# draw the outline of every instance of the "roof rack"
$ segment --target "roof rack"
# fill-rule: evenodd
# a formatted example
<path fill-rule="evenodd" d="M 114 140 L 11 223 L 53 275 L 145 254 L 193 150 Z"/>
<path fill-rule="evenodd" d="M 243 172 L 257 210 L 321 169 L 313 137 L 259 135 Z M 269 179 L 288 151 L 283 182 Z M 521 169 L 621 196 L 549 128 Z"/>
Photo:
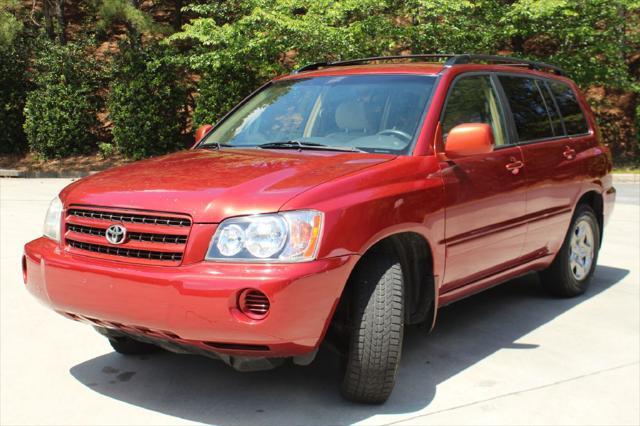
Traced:
<path fill-rule="evenodd" d="M 507 66 L 526 67 L 530 69 L 541 71 L 549 71 L 562 76 L 566 75 L 565 71 L 558 67 L 547 63 L 526 60 L 507 56 L 476 54 L 412 54 L 406 55 L 380 56 L 341 61 L 313 63 L 294 70 L 294 74 L 306 71 L 316 70 L 325 67 L 334 67 L 354 65 L 370 62 L 403 59 L 422 59 L 431 60 L 446 59 L 443 66 L 448 67 L 463 64 L 467 64 L 475 62 L 485 62 L 501 64 Z"/>

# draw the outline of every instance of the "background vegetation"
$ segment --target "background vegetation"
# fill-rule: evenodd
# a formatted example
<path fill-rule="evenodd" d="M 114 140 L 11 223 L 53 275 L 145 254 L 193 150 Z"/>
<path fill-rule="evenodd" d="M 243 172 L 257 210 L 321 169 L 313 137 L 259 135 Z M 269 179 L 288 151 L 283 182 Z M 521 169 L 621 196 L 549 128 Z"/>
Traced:
<path fill-rule="evenodd" d="M 640 156 L 640 0 L 193 0 L 0 0 L 0 153 L 34 152 L 43 159 L 89 152 L 124 156 L 135 159 L 188 147 L 194 126 L 214 122 L 238 101 L 270 78 L 311 62 L 388 54 L 461 52 L 506 54 L 558 64 L 584 89 L 598 119 L 604 139 L 620 163 L 638 164 Z"/>

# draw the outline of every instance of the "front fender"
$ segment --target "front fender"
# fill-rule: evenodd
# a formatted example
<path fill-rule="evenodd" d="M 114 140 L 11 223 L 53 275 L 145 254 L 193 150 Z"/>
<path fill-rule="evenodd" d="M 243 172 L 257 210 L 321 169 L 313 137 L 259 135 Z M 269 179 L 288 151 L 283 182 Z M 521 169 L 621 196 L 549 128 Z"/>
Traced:
<path fill-rule="evenodd" d="M 325 212 L 325 221 L 319 256 L 323 258 L 355 254 L 362 255 L 379 241 L 392 235 L 404 232 L 414 232 L 423 236 L 430 246 L 434 262 L 434 275 L 442 276 L 444 265 L 444 187 L 435 156 L 423 157 L 399 157 L 391 161 L 321 184 L 299 195 L 285 203 L 281 210 L 316 209 Z"/>

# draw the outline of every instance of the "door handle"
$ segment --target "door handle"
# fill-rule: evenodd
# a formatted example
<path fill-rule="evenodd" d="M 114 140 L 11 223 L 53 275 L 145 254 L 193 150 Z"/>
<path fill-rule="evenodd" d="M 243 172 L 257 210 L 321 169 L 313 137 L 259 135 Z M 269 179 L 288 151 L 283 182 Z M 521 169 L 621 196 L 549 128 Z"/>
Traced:
<path fill-rule="evenodd" d="M 525 166 L 523 161 L 517 160 L 514 157 L 510 160 L 513 161 L 505 166 L 508 171 L 509 171 L 514 175 L 516 175 L 520 173 L 520 169 Z"/>
<path fill-rule="evenodd" d="M 563 155 L 567 160 L 571 160 L 575 158 L 576 151 L 570 147 L 568 146 L 566 146 L 564 152 L 563 151 Z"/>

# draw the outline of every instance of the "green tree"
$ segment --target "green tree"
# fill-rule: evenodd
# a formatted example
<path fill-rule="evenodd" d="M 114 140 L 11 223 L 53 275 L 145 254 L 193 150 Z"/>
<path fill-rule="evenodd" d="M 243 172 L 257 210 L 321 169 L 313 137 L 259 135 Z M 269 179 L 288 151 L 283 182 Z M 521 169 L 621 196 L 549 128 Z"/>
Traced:
<path fill-rule="evenodd" d="M 28 88 L 27 73 L 29 51 L 26 38 L 23 32 L 23 25 L 16 15 L 19 6 L 17 1 L 11 0 L 0 0 L 0 129 L 0 154 L 10 154 L 23 152 L 26 147 L 26 139 L 22 128 L 24 121 L 23 109 Z"/>
<path fill-rule="evenodd" d="M 183 124 L 183 110 L 186 100 L 186 93 L 179 68 L 169 60 L 176 53 L 166 47 L 155 45 L 143 48 L 137 45 L 125 44 L 120 45 L 120 52 L 115 59 L 112 68 L 112 80 L 107 106 L 109 117 L 113 124 L 113 140 L 116 148 L 127 157 L 135 159 L 170 152 L 185 146 L 180 134 Z"/>
<path fill-rule="evenodd" d="M 35 89 L 27 94 L 24 127 L 30 149 L 45 158 L 53 158 L 89 152 L 96 146 L 93 131 L 96 126 L 97 101 L 95 95 L 97 87 L 95 62 L 87 57 L 84 46 L 73 43 L 61 46 L 42 39 L 38 48 L 33 78 L 35 85 Z"/>
<path fill-rule="evenodd" d="M 623 88 L 639 89 L 638 84 L 631 76 L 628 63 L 629 57 L 640 49 L 640 2 L 625 0 L 519 0 L 510 6 L 508 11 L 501 20 L 506 37 L 520 41 L 514 44 L 514 51 L 520 55 L 532 57 L 556 64 L 566 69 L 574 80 L 582 85 L 599 84 Z"/>
<path fill-rule="evenodd" d="M 23 28 L 22 22 L 16 17 L 16 13 L 19 7 L 19 2 L 16 0 L 0 0 L 0 49 L 12 47 L 15 39 L 19 36 Z"/>

